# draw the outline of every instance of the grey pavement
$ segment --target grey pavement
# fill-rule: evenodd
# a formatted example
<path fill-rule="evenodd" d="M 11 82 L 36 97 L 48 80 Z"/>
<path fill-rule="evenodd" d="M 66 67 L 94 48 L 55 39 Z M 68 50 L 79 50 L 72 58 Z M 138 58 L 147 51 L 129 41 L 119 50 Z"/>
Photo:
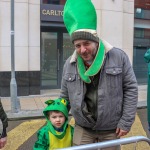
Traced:
<path fill-rule="evenodd" d="M 19 109 L 17 113 L 13 113 L 11 108 L 12 104 L 11 101 L 11 97 L 1 97 L 2 104 L 5 111 L 9 120 L 18 119 L 28 118 L 43 117 L 43 113 L 42 112 L 43 110 L 46 106 L 45 101 L 50 99 L 54 99 L 58 97 L 59 95 L 60 89 L 56 89 L 52 90 L 42 90 L 40 95 L 36 95 L 22 96 L 18 96 L 19 104 L 20 104 Z"/>
<path fill-rule="evenodd" d="M 11 108 L 12 104 L 11 103 L 11 97 L 1 97 L 1 102 L 2 100 L 3 107 L 7 114 L 9 120 L 14 119 L 28 118 L 43 117 L 43 113 L 42 112 L 45 107 L 46 106 L 45 101 L 49 99 L 54 99 L 58 97 L 59 95 L 60 89 L 54 89 L 52 90 L 41 90 L 41 91 L 40 95 L 21 96 L 18 97 L 20 105 L 20 108 L 18 112 L 16 113 L 12 113 Z M 147 86 L 145 85 L 143 86 L 139 86 L 138 104 L 138 108 L 146 107 L 147 105 Z"/>

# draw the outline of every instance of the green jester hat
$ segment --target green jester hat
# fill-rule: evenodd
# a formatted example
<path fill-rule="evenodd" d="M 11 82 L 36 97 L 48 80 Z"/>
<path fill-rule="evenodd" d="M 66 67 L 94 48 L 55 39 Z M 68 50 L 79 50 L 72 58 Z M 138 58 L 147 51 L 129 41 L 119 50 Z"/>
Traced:
<path fill-rule="evenodd" d="M 64 99 L 62 98 L 58 98 L 60 99 L 52 100 L 48 100 L 45 102 L 48 106 L 43 110 L 44 116 L 45 116 L 47 120 L 47 124 L 49 128 L 49 129 L 53 135 L 54 135 L 58 138 L 60 139 L 64 137 L 66 130 L 66 129 L 68 122 L 68 111 L 67 106 L 68 102 Z M 66 118 L 66 120 L 63 126 L 63 132 L 60 132 L 58 133 L 53 126 L 49 120 L 47 112 L 48 113 L 50 111 L 56 111 L 54 110 L 62 112 L 65 116 Z"/>
<path fill-rule="evenodd" d="M 99 43 L 99 45 L 97 53 L 93 62 L 90 67 L 86 70 L 83 60 L 78 54 L 77 59 L 77 65 L 79 74 L 81 78 L 84 82 L 89 83 L 91 82 L 90 77 L 91 76 L 93 76 L 97 74 L 101 68 L 104 61 L 105 51 L 104 45 L 103 45 L 102 41 L 99 40 L 96 30 L 97 28 L 97 16 L 95 8 L 91 1 L 92 0 L 67 0 L 65 5 L 64 8 L 64 13 L 63 17 L 65 25 L 71 37 L 72 42 L 75 42 L 73 41 L 81 39 L 84 40 L 90 40 Z"/>

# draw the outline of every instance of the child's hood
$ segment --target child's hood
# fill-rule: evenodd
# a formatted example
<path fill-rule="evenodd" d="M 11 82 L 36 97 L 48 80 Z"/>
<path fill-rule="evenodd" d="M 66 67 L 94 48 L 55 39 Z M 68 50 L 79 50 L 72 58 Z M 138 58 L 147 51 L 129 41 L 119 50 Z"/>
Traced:
<path fill-rule="evenodd" d="M 63 99 L 64 98 L 61 98 L 53 100 L 48 100 L 45 102 L 48 106 L 45 108 L 43 112 L 45 117 L 46 117 L 47 121 L 47 125 L 51 133 L 57 137 L 57 138 L 61 138 L 64 137 L 67 125 L 68 125 L 68 113 L 67 104 L 68 104 L 67 100 Z M 48 112 L 51 111 L 56 111 L 54 110 L 62 112 L 65 116 L 66 118 L 66 120 L 63 126 L 63 132 L 57 132 L 49 120 L 48 116 Z"/>
<path fill-rule="evenodd" d="M 48 106 L 45 108 L 43 112 L 45 117 L 48 119 L 48 115 L 47 112 L 52 111 L 58 111 L 62 112 L 65 116 L 67 119 L 68 117 L 68 111 L 67 107 L 68 103 L 67 100 L 66 100 L 62 98 L 59 98 L 55 100 L 48 100 L 45 102 Z"/>

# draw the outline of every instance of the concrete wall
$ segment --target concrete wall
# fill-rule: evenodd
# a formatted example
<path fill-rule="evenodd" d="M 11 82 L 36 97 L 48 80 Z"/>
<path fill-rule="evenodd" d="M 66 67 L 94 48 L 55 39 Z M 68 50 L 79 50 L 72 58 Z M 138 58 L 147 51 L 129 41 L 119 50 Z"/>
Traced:
<path fill-rule="evenodd" d="M 14 19 L 15 25 L 15 70 L 18 71 L 39 71 L 40 69 L 40 0 L 15 0 L 15 21 Z M 0 71 L 10 71 L 11 69 L 11 38 L 10 34 L 11 26 L 11 14 L 10 16 L 11 7 L 10 0 L 1 0 L 0 3 Z"/>

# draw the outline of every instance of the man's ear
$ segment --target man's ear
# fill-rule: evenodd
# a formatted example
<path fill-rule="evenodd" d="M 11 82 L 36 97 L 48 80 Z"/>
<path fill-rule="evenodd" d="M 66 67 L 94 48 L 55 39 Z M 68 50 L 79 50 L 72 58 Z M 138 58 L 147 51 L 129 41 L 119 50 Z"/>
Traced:
<path fill-rule="evenodd" d="M 96 42 L 96 46 L 98 50 L 99 45 L 100 44 Z"/>

